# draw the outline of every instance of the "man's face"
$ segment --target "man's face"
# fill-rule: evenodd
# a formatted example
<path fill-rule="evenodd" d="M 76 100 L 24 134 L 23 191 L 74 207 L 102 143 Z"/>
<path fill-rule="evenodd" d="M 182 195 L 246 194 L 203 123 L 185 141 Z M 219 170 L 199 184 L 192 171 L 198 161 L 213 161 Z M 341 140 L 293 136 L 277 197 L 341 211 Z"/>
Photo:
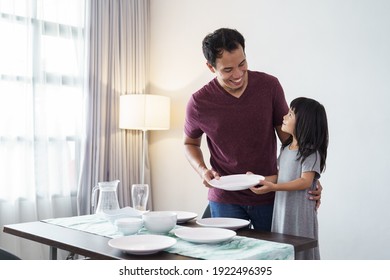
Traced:
<path fill-rule="evenodd" d="M 216 67 L 214 67 L 209 64 L 207 64 L 210 70 L 217 75 L 218 81 L 223 88 L 230 93 L 234 95 L 238 93 L 242 93 L 245 89 L 247 85 L 247 67 L 248 69 L 245 53 L 240 45 L 239 48 L 230 52 L 224 51 L 221 58 L 217 58 L 216 63 Z"/>

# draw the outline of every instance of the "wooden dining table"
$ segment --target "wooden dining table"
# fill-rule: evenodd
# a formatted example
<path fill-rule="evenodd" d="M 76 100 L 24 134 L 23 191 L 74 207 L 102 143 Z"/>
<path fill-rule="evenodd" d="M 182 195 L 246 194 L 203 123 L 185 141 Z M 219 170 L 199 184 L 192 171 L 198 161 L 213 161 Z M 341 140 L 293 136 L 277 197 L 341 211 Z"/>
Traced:
<path fill-rule="evenodd" d="M 111 259 L 156 260 L 188 260 L 193 258 L 179 254 L 175 254 L 164 251 L 149 255 L 137 255 L 127 254 L 108 245 L 109 237 L 94 234 L 41 221 L 5 225 L 2 232 L 40 243 L 49 246 L 50 253 L 49 257 L 53 260 L 57 259 L 57 250 L 60 249 L 82 256 L 89 259 L 106 260 Z M 317 240 L 309 238 L 289 235 L 244 228 L 237 230 L 237 235 L 262 240 L 290 244 L 294 247 L 295 254 L 300 251 L 312 248 L 318 246 Z M 194 220 L 186 223 L 186 226 L 194 227 L 198 226 Z"/>

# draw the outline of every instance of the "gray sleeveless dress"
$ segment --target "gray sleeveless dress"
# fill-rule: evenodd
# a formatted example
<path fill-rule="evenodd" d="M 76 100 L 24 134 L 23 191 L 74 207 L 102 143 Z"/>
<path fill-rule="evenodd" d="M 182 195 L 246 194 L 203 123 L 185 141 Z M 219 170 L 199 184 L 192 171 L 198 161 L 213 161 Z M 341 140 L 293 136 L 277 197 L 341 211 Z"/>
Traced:
<path fill-rule="evenodd" d="M 315 202 L 308 199 L 307 189 L 298 191 L 276 191 L 272 227 L 272 231 L 280 233 L 313 238 L 318 240 L 318 227 L 317 214 L 315 208 Z M 278 183 L 286 182 L 294 180 L 300 177 L 302 172 L 315 171 L 316 175 L 311 188 L 315 189 L 316 183 L 320 176 L 320 157 L 318 153 L 311 154 L 302 164 L 301 160 L 297 160 L 297 156 L 298 150 L 291 150 L 287 147 L 280 151 L 278 162 Z M 296 259 L 320 259 L 319 248 L 315 248 L 296 253 Z"/>

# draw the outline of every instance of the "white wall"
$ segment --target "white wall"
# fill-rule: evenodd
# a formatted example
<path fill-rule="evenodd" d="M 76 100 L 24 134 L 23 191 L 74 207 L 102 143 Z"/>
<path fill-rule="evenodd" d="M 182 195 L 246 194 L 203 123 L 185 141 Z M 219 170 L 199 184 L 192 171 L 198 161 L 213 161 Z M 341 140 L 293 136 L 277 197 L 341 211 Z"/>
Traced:
<path fill-rule="evenodd" d="M 182 144 L 182 131 L 184 120 L 185 107 L 190 95 L 213 77 L 206 67 L 201 50 L 201 41 L 206 34 L 220 27 L 236 28 L 245 36 L 247 45 L 246 51 L 250 69 L 267 72 L 278 77 L 283 85 L 288 103 L 297 96 L 313 97 L 323 103 L 327 109 L 330 131 L 330 146 L 328 152 L 327 171 L 323 174 L 322 183 L 324 187 L 322 203 L 319 212 L 320 234 L 320 245 L 323 259 L 390 259 L 390 195 L 388 179 L 390 172 L 390 156 L 386 141 L 389 137 L 390 108 L 390 16 L 390 0 L 332 0 L 324 1 L 298 0 L 294 1 L 234 0 L 151 0 L 152 55 L 151 60 L 151 92 L 172 97 L 172 126 L 169 131 L 151 132 L 150 150 L 155 210 L 168 209 L 192 211 L 200 214 L 207 202 L 206 190 L 197 176 L 185 159 Z"/>

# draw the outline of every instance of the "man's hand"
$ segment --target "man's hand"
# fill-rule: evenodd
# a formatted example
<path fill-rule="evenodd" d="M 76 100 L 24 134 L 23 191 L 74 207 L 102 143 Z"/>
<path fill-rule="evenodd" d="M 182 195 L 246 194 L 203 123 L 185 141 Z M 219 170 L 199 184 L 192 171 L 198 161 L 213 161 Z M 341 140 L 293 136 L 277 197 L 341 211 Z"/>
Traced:
<path fill-rule="evenodd" d="M 318 210 L 320 206 L 321 202 L 321 195 L 323 188 L 320 182 L 321 181 L 317 181 L 317 183 L 316 190 L 309 190 L 308 192 L 310 196 L 309 197 L 310 200 L 315 200 L 316 202 L 316 210 Z"/>
<path fill-rule="evenodd" d="M 213 179 L 217 179 L 217 181 L 220 177 L 220 176 L 216 171 L 208 169 L 205 169 L 202 173 L 203 184 L 207 187 L 209 188 L 212 187 L 208 182 Z"/>

